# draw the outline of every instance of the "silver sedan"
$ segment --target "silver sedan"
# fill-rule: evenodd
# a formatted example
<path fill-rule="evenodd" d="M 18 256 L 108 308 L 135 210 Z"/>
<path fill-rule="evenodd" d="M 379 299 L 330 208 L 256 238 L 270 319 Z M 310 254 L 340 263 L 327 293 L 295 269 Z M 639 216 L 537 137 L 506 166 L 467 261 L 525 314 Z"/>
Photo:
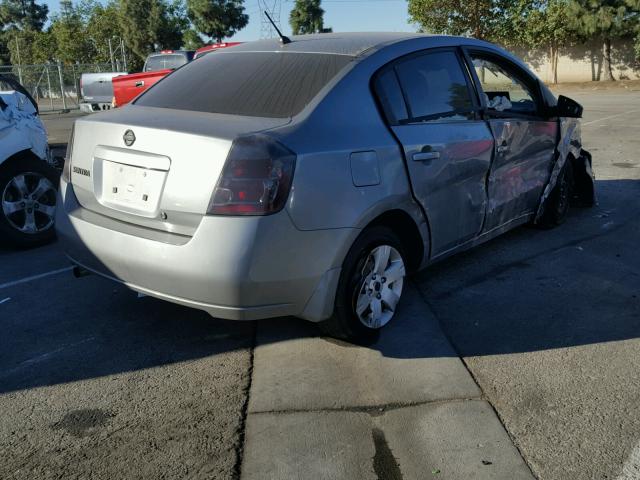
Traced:
<path fill-rule="evenodd" d="M 548 227 L 563 223 L 571 204 L 591 205 L 595 201 L 590 156 L 580 145 L 580 105 L 564 96 L 556 99 L 520 60 L 492 44 L 467 38 L 394 33 L 312 35 L 248 43 L 208 55 L 175 71 L 123 108 L 77 120 L 61 182 L 57 231 L 78 274 L 93 272 L 123 283 L 139 292 L 208 312 L 215 317 L 243 320 L 292 315 L 317 323 L 328 333 L 344 339 L 371 339 L 395 317 L 406 283 L 406 275 L 528 222 Z"/>

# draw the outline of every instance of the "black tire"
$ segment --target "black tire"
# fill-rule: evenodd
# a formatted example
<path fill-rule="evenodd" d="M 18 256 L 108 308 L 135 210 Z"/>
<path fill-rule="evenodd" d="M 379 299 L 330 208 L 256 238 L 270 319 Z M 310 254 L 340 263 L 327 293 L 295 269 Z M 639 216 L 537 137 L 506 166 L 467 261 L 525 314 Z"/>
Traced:
<path fill-rule="evenodd" d="M 541 228 L 552 228 L 564 223 L 568 215 L 573 197 L 574 181 L 572 163 L 568 158 L 559 175 L 556 185 L 552 191 L 546 203 L 543 214 L 538 224 Z"/>
<path fill-rule="evenodd" d="M 319 324 L 321 331 L 328 336 L 357 343 L 366 344 L 376 341 L 380 333 L 381 328 L 370 328 L 360 321 L 355 310 L 357 296 L 364 282 L 363 272 L 373 250 L 380 246 L 387 245 L 393 247 L 400 255 L 406 269 L 407 258 L 401 241 L 391 229 L 383 226 L 375 226 L 367 229 L 357 238 L 348 253 L 344 261 L 337 289 L 333 316 Z"/>
<path fill-rule="evenodd" d="M 51 242 L 55 237 L 55 229 L 53 223 L 47 219 L 51 211 L 50 207 L 55 207 L 59 178 L 57 172 L 44 161 L 32 155 L 25 155 L 13 158 L 0 165 L 0 241 L 7 245 L 20 248 L 31 248 Z M 30 198 L 25 200 L 33 202 L 33 209 L 26 208 L 23 213 L 15 212 L 7 215 L 5 207 L 5 201 L 20 201 L 20 192 L 14 184 L 13 179 L 25 174 L 25 184 L 29 192 L 35 192 L 37 183 L 41 177 L 52 183 L 53 191 L 47 190 L 45 194 L 34 200 Z M 23 231 L 18 228 L 21 222 L 21 215 L 26 215 L 28 210 L 30 215 L 33 211 L 35 228 L 33 232 Z M 45 208 L 47 213 L 42 212 Z M 26 222 L 26 217 L 22 220 Z"/>

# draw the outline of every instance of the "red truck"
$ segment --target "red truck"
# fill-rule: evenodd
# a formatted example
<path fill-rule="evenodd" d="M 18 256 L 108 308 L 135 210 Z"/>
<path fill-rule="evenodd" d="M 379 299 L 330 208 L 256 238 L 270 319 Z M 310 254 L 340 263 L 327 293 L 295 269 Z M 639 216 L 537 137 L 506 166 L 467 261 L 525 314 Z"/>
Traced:
<path fill-rule="evenodd" d="M 206 54 L 219 49 L 234 46 L 241 42 L 227 42 L 209 45 L 201 48 L 195 51 L 177 50 L 165 50 L 148 56 L 142 72 L 133 74 L 117 76 L 112 79 L 114 99 L 113 104 L 114 107 L 119 107 L 128 103 L 151 86 L 179 67 L 189 62 Z"/>
<path fill-rule="evenodd" d="M 168 50 L 163 51 L 149 55 L 146 60 L 142 72 L 114 77 L 112 80 L 114 97 L 114 106 L 119 107 L 128 103 L 149 87 L 174 70 L 192 60 L 194 56 L 194 51 Z"/>

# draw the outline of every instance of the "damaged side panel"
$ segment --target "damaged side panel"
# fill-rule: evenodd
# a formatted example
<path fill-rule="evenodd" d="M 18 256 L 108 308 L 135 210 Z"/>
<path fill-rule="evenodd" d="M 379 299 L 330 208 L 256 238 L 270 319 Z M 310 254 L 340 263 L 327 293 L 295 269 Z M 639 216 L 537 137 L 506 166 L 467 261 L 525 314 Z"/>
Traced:
<path fill-rule="evenodd" d="M 532 213 L 544 187 L 548 181 L 558 136 L 558 123 L 553 121 L 531 121 L 523 119 L 489 119 L 489 124 L 496 141 L 494 156 L 487 182 L 487 192 L 489 202 L 483 231 L 488 232 L 526 214 Z"/>
<path fill-rule="evenodd" d="M 35 155 L 44 160 L 48 159 L 48 147 L 46 130 L 33 105 L 27 97 L 21 93 L 13 91 L 0 92 L 0 163 L 19 152 L 28 150 L 32 151 Z"/>
<path fill-rule="evenodd" d="M 547 202 L 556 185 L 561 172 L 567 161 L 572 161 L 575 189 L 574 203 L 585 206 L 592 206 L 596 202 L 595 191 L 595 180 L 592 168 L 590 153 L 582 149 L 580 120 L 573 118 L 560 118 L 560 138 L 556 150 L 556 160 L 553 166 L 549 180 L 542 193 L 535 218 L 535 223 L 539 222 L 544 213 Z"/>

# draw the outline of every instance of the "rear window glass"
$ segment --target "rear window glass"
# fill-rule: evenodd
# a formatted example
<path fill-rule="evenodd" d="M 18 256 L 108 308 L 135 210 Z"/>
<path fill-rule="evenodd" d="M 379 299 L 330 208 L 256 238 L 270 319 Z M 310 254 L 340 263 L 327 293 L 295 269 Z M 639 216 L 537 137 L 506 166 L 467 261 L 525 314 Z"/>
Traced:
<path fill-rule="evenodd" d="M 411 117 L 416 120 L 446 118 L 455 119 L 456 115 L 473 110 L 473 105 L 465 76 L 455 52 L 439 52 L 427 54 L 404 61 L 396 67 L 400 81 L 408 101 Z M 462 115 L 461 119 L 467 118 Z"/>
<path fill-rule="evenodd" d="M 187 59 L 185 55 L 175 54 L 168 54 L 166 55 L 162 55 L 152 56 L 147 59 L 145 66 L 144 71 L 155 71 L 167 69 L 176 69 L 187 63 Z"/>
<path fill-rule="evenodd" d="M 341 55 L 267 52 L 229 53 L 219 52 L 215 55 L 207 55 L 171 74 L 151 88 L 136 101 L 137 105 L 203 112 L 277 118 L 287 118 L 300 112 L 335 75 L 351 61 L 352 57 Z"/>

